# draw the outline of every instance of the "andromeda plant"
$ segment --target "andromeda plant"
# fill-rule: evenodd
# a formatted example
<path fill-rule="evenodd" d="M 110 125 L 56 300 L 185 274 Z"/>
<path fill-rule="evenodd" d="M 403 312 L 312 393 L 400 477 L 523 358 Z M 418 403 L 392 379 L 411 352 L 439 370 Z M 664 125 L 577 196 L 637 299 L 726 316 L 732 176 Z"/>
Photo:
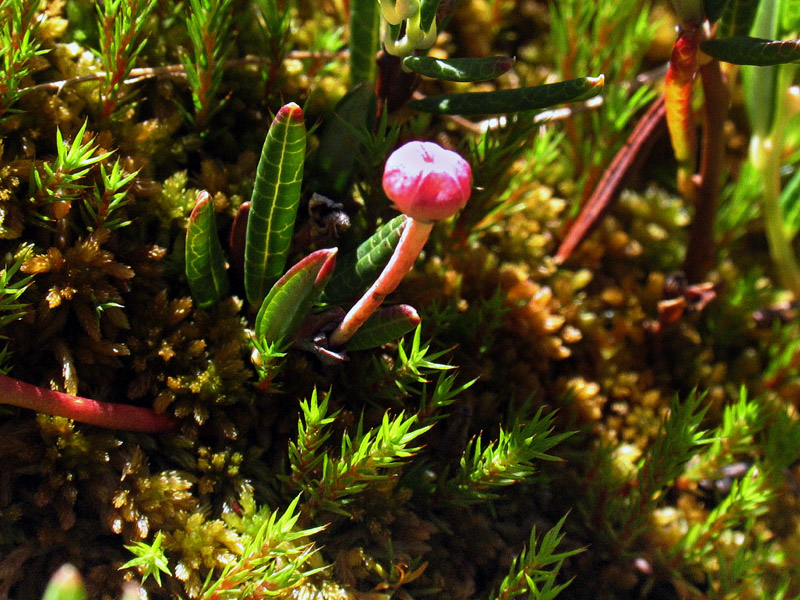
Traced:
<path fill-rule="evenodd" d="M 386 296 L 393 291 L 411 268 L 426 242 L 435 222 L 451 217 L 465 205 L 471 193 L 472 174 L 469 163 L 456 153 L 429 142 L 411 141 L 395 151 L 386 162 L 383 178 L 383 189 L 399 211 L 407 215 L 402 235 L 389 262 L 373 285 L 351 309 L 330 337 L 331 346 L 340 346 L 347 342 L 380 305 Z"/>

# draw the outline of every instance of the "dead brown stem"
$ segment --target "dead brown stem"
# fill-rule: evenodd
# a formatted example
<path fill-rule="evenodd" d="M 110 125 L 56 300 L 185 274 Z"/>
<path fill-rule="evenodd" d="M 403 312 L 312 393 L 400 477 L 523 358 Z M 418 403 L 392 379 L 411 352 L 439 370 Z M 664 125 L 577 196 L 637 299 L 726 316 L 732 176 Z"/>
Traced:
<path fill-rule="evenodd" d="M 659 97 L 651 105 L 639 121 L 623 146 L 617 153 L 592 194 L 569 229 L 554 257 L 554 262 L 559 265 L 566 261 L 574 251 L 599 223 L 602 217 L 611 205 L 626 178 L 645 158 L 647 147 L 655 142 L 658 136 L 658 131 L 665 127 L 665 106 L 663 97 Z"/>

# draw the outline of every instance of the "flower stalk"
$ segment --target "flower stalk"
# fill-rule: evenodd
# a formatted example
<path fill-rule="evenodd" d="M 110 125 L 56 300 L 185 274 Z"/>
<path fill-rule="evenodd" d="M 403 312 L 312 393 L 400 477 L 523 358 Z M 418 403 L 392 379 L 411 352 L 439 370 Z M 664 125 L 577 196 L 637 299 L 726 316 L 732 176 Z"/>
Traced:
<path fill-rule="evenodd" d="M 370 288 L 349 311 L 331 336 L 330 341 L 333 346 L 340 346 L 350 339 L 363 324 L 379 307 L 387 295 L 394 291 L 405 276 L 409 272 L 425 244 L 433 227 L 433 222 L 423 222 L 409 217 L 404 226 L 403 232 L 394 253 L 385 268 Z"/>
<path fill-rule="evenodd" d="M 386 162 L 383 178 L 383 189 L 396 207 L 407 216 L 401 237 L 389 262 L 371 287 L 350 310 L 328 339 L 332 347 L 337 347 L 346 343 L 381 304 L 387 295 L 394 291 L 413 266 L 428 238 L 435 222 L 448 218 L 464 207 L 471 193 L 471 167 L 461 156 L 434 143 L 414 141 L 406 144 L 394 152 Z"/>

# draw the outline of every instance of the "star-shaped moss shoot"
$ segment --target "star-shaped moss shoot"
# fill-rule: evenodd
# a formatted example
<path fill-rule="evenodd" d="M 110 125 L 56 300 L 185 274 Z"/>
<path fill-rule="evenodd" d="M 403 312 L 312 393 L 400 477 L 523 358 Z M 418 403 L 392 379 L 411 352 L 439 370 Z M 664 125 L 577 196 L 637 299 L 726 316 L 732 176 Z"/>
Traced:
<path fill-rule="evenodd" d="M 426 242 L 435 222 L 448 218 L 464 207 L 471 194 L 472 173 L 469 163 L 458 154 L 431 142 L 411 141 L 393 152 L 387 160 L 383 177 L 383 189 L 396 208 L 405 214 L 407 218 L 401 237 L 390 260 L 374 284 L 350 310 L 329 339 L 333 347 L 345 344 L 380 305 L 386 296 L 393 291 L 411 268 Z"/>

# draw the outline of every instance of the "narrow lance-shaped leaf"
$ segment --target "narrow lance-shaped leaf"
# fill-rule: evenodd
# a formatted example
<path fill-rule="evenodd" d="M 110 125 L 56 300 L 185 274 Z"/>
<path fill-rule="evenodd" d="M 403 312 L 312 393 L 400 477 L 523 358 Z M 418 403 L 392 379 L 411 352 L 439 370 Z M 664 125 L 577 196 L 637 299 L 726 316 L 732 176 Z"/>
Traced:
<path fill-rule="evenodd" d="M 410 102 L 409 107 L 418 111 L 442 114 L 475 115 L 488 114 L 504 114 L 514 112 L 543 109 L 562 103 L 586 100 L 601 92 L 605 76 L 579 78 L 557 83 L 531 87 L 496 91 L 438 95 Z"/>
<path fill-rule="evenodd" d="M 664 93 L 667 123 L 674 153 L 679 166 L 679 178 L 686 182 L 694 170 L 695 156 L 695 129 L 692 117 L 691 102 L 692 88 L 697 69 L 697 42 L 694 32 L 688 31 L 682 33 L 674 45 L 668 69 L 665 78 Z"/>
<path fill-rule="evenodd" d="M 257 171 L 247 228 L 245 254 L 245 288 L 248 301 L 258 306 L 266 294 L 271 283 L 283 272 L 294 226 L 300 195 L 305 155 L 306 135 L 302 109 L 293 102 L 281 108 L 273 121 L 264 144 Z"/>
<path fill-rule="evenodd" d="M 350 76 L 352 85 L 376 80 L 377 72 L 376 54 L 380 46 L 380 6 L 376 0 L 350 0 L 350 38 L 349 42 L 350 58 Z"/>
<path fill-rule="evenodd" d="M 364 292 L 374 281 L 389 261 L 400 238 L 406 221 L 406 216 L 401 214 L 381 226 L 371 237 L 366 240 L 354 251 L 342 257 L 338 262 L 338 266 L 329 286 L 325 290 L 323 300 L 330 304 L 338 304 Z"/>
<path fill-rule="evenodd" d="M 737 36 L 721 39 L 713 39 L 702 42 L 699 49 L 718 60 L 740 65 L 770 66 L 800 61 L 800 39 L 781 41 L 750 37 Z"/>
<path fill-rule="evenodd" d="M 286 341 L 293 335 L 320 295 L 334 270 L 337 248 L 317 250 L 300 261 L 276 282 L 264 300 L 255 322 L 255 336 L 260 345 L 273 345 L 282 341 Z"/>
<path fill-rule="evenodd" d="M 228 294 L 228 280 L 225 270 L 225 263 L 217 229 L 212 198 L 206 190 L 198 193 L 197 202 L 190 216 L 186 234 L 185 259 L 186 274 L 194 300 L 200 308 L 208 308 Z"/>
<path fill-rule="evenodd" d="M 421 320 L 416 310 L 408 305 L 396 305 L 379 310 L 368 319 L 347 343 L 346 348 L 350 351 L 364 350 L 374 348 L 395 341 L 418 326 Z"/>
<path fill-rule="evenodd" d="M 490 80 L 495 78 L 509 70 L 516 60 L 512 57 L 498 56 L 483 58 L 459 58 L 443 60 L 428 56 L 408 56 L 403 59 L 403 66 L 412 71 L 428 77 L 455 82 L 476 82 Z"/>

